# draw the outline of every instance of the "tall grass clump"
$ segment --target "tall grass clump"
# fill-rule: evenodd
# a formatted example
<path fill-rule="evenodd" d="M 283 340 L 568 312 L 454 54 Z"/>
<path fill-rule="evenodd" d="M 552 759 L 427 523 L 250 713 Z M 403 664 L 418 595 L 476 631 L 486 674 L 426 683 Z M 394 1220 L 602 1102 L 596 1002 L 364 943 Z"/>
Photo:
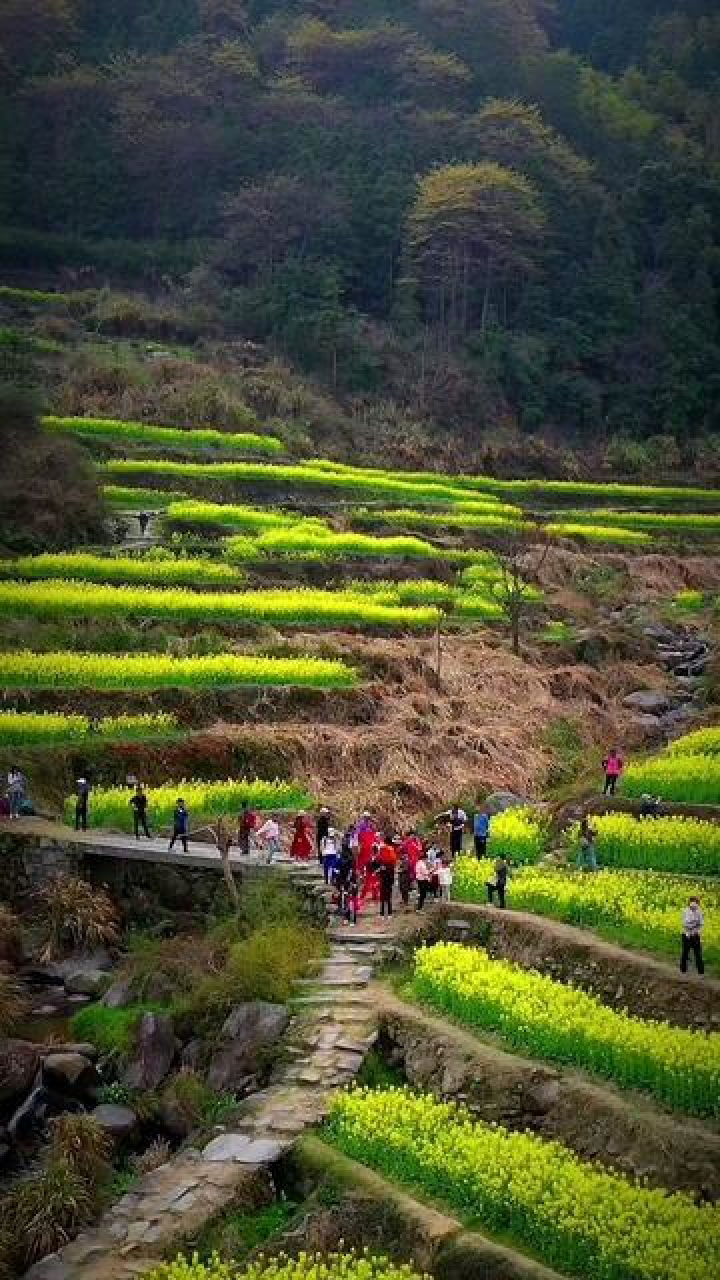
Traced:
<path fill-rule="evenodd" d="M 283 452 L 284 446 L 277 437 L 250 432 L 233 433 L 210 429 L 179 428 L 134 421 L 78 417 L 59 417 L 48 415 L 41 420 L 46 430 L 80 436 L 83 440 L 154 446 L 161 448 L 191 451 L 210 450 L 251 453 L 278 454 Z"/>
<path fill-rule="evenodd" d="M 155 830 L 172 826 L 172 816 L 178 798 L 183 798 L 190 814 L 190 825 L 194 828 L 220 816 L 237 817 L 243 800 L 258 810 L 286 810 L 307 808 L 311 802 L 307 790 L 298 783 L 255 779 L 229 779 L 219 782 L 208 782 L 184 779 L 161 786 L 147 788 L 149 822 Z M 89 824 L 93 827 L 107 827 L 128 831 L 132 830 L 131 787 L 119 788 L 97 788 L 92 791 L 89 809 Z M 69 819 L 74 811 L 75 797 L 69 797 L 65 803 L 65 816 Z"/>
<path fill-rule="evenodd" d="M 11 561 L 0 561 L 0 577 L 16 577 L 24 579 L 53 579 L 86 581 L 97 583 L 204 586 L 232 586 L 242 582 L 245 576 L 237 568 L 208 559 L 165 556 L 104 556 L 83 552 L 57 552 L 21 557 Z"/>
<path fill-rule="evenodd" d="M 585 1280 L 678 1280 L 683 1274 L 698 1280 L 715 1280 L 720 1236 L 720 1213 L 713 1205 L 696 1205 L 688 1195 L 650 1188 L 578 1158 L 562 1144 L 475 1120 L 465 1107 L 399 1088 L 370 1091 L 363 1088 L 334 1096 L 325 1136 L 344 1154 L 454 1210 L 469 1224 L 481 1223 L 483 1231 L 508 1237 L 557 1270 Z"/>
<path fill-rule="evenodd" d="M 150 653 L 140 654 L 90 654 L 65 651 L 38 653 L 25 651 L 0 653 L 0 683 L 9 689 L 90 690 L 125 693 L 168 688 L 198 690 L 253 686 L 262 687 L 289 686 L 338 689 L 355 687 L 358 678 L 355 670 L 339 660 L 304 657 L 290 658 L 227 654 L 180 658 Z"/>
<path fill-rule="evenodd" d="M 76 876 L 64 874 L 56 876 L 36 892 L 37 909 L 45 932 L 42 954 L 43 959 L 47 961 L 75 950 L 87 950 L 116 943 L 119 938 L 119 914 L 113 901 L 104 889 L 96 887 Z"/>
<path fill-rule="evenodd" d="M 217 625 L 235 624 L 293 626 L 320 626 L 412 630 L 430 629 L 435 625 L 436 611 L 408 606 L 384 606 L 346 592 L 302 588 L 283 590 L 260 590 L 232 593 L 195 592 L 178 588 L 157 589 L 129 586 L 99 585 L 72 580 L 34 582 L 0 582 L 0 616 L 51 618 L 121 617 L 126 618 L 152 617 L 180 622 L 204 622 Z"/>
<path fill-rule="evenodd" d="M 88 716 L 47 712 L 39 713 L 9 711 L 0 713 L 0 747 L 29 749 L 46 747 L 107 745 L 116 743 L 151 742 L 167 741 L 179 736 L 180 730 L 175 716 L 162 713 L 151 713 L 90 719 Z"/>
<path fill-rule="evenodd" d="M 679 755 L 663 755 L 644 761 L 633 761 L 627 767 L 623 776 L 621 787 L 623 794 L 630 797 L 640 797 L 645 794 L 655 795 L 666 801 L 682 803 L 720 805 L 720 756 L 713 754 Z"/>

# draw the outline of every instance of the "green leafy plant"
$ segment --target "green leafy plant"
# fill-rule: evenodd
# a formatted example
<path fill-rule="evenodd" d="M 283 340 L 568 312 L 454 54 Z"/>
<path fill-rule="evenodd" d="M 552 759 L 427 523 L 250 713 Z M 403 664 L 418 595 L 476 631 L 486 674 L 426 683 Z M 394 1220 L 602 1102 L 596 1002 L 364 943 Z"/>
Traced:
<path fill-rule="evenodd" d="M 105 441 L 146 445 L 183 451 L 214 450 L 230 452 L 275 454 L 283 452 L 284 445 L 277 437 L 249 432 L 237 433 L 224 432 L 212 429 L 188 429 L 164 426 L 135 421 L 82 417 L 59 417 L 48 415 L 41 420 L 46 430 L 77 435 L 86 441 Z"/>
<path fill-rule="evenodd" d="M 208 559 L 144 556 L 102 556 L 84 552 L 58 552 L 18 558 L 12 561 L 0 562 L 0 576 L 28 579 L 42 579 L 81 580 L 95 583 L 144 584 L 230 587 L 240 585 L 245 576 L 235 567 Z"/>

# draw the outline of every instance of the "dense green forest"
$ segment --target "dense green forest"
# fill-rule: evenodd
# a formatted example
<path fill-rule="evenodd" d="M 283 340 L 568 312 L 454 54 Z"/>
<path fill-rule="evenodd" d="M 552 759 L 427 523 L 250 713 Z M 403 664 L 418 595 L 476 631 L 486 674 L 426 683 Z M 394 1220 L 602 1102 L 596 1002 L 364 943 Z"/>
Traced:
<path fill-rule="evenodd" d="M 82 267 L 159 291 L 172 280 L 192 305 L 213 307 L 230 333 L 265 344 L 342 396 L 381 397 L 452 432 L 504 424 L 573 438 L 708 437 L 720 426 L 720 13 L 712 0 L 311 0 L 0 0 L 0 72 L 7 88 L 0 110 L 0 261 L 4 270 Z"/>

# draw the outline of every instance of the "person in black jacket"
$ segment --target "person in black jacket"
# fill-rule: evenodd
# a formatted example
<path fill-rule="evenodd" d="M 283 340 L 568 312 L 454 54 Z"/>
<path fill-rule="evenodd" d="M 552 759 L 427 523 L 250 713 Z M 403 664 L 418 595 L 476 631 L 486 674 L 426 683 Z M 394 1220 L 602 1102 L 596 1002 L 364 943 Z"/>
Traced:
<path fill-rule="evenodd" d="M 151 838 L 151 833 L 148 826 L 147 816 L 148 798 L 141 785 L 137 783 L 134 793 L 130 800 L 130 805 L 133 811 L 134 834 L 136 839 L 139 839 L 141 827 L 146 838 Z"/>

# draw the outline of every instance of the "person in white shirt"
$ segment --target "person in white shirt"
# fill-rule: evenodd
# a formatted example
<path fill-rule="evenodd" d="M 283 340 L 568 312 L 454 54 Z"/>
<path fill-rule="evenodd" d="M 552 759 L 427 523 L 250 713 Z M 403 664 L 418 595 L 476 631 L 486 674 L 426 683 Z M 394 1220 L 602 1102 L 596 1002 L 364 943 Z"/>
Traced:
<path fill-rule="evenodd" d="M 268 863 L 272 863 L 281 853 L 281 837 L 279 824 L 275 816 L 270 816 L 254 833 L 257 839 L 263 843 L 267 857 Z"/>
<path fill-rule="evenodd" d="M 421 910 L 424 906 L 426 898 L 431 889 L 431 870 L 425 855 L 421 855 L 416 864 L 415 871 L 415 876 L 418 892 L 418 900 L 416 909 Z"/>
<path fill-rule="evenodd" d="M 443 860 L 439 866 L 438 871 L 438 880 L 442 901 L 450 902 L 453 875 L 452 869 L 449 861 Z"/>
<path fill-rule="evenodd" d="M 320 850 L 325 884 L 331 884 L 338 864 L 340 850 L 337 831 L 331 827 L 320 843 Z"/>
<path fill-rule="evenodd" d="M 704 924 L 704 917 L 698 897 L 691 897 L 683 913 L 682 951 L 681 953 L 680 968 L 683 973 L 687 972 L 690 953 L 693 953 L 698 974 L 704 974 L 701 937 Z"/>

